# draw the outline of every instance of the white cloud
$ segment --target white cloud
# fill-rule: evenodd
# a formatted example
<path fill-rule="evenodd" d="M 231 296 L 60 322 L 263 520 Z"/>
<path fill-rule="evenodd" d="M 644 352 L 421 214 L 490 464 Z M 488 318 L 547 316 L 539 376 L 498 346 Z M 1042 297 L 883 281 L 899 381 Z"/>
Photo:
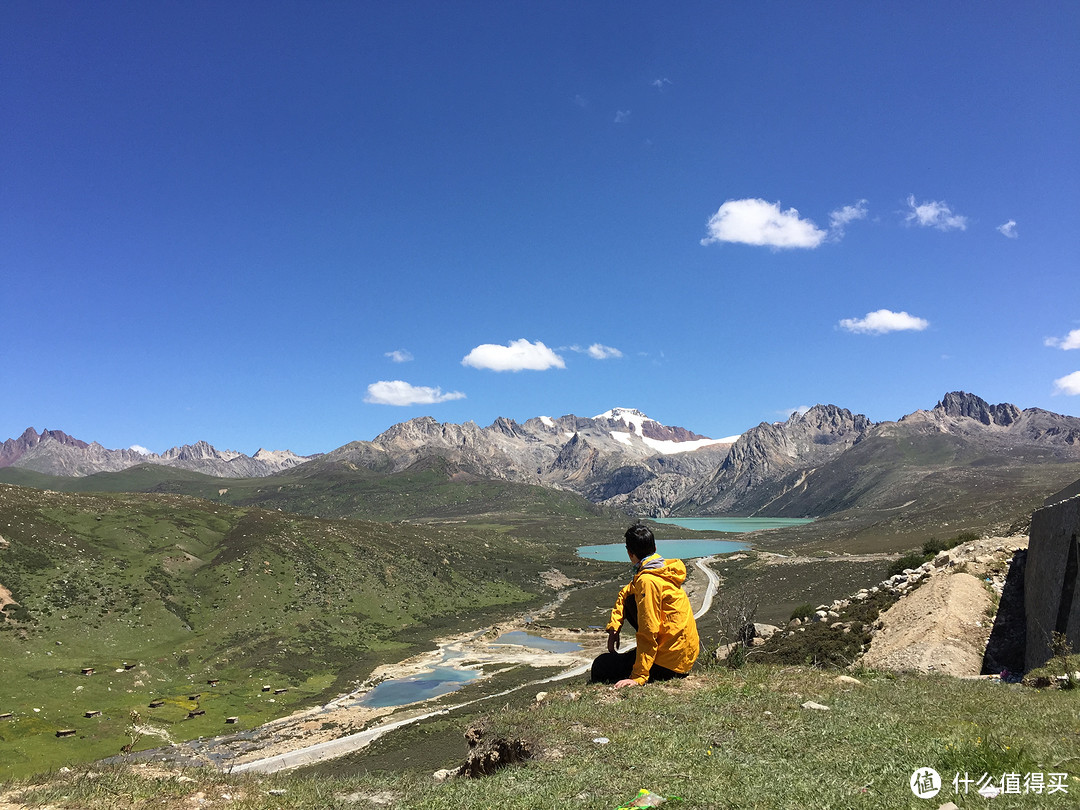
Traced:
<path fill-rule="evenodd" d="M 800 218 L 797 210 L 793 208 L 781 212 L 779 203 L 771 203 L 761 199 L 750 198 L 726 201 L 707 223 L 708 236 L 700 241 L 703 246 L 718 242 L 732 242 L 778 248 L 817 248 L 828 235 L 809 220 Z"/>
<path fill-rule="evenodd" d="M 866 219 L 868 215 L 868 200 L 862 199 L 852 205 L 847 205 L 830 213 L 830 232 L 835 239 L 843 236 L 845 227 L 852 222 L 859 220 Z"/>
<path fill-rule="evenodd" d="M 584 108 L 588 106 L 588 100 L 582 95 L 579 94 L 574 96 L 574 102 L 578 107 Z"/>
<path fill-rule="evenodd" d="M 1070 331 L 1064 338 L 1047 338 L 1044 342 L 1046 346 L 1057 348 L 1064 350 L 1080 349 L 1080 329 Z"/>
<path fill-rule="evenodd" d="M 474 348 L 461 361 L 463 365 L 496 371 L 545 370 L 553 367 L 566 368 L 563 358 L 539 341 L 532 343 L 523 338 L 515 341 L 506 346 L 494 344 L 483 344 Z"/>
<path fill-rule="evenodd" d="M 592 359 L 602 360 L 614 358 L 621 358 L 623 355 L 621 351 L 615 348 L 606 346 L 598 343 L 594 343 L 588 347 L 587 352 Z"/>
<path fill-rule="evenodd" d="M 614 123 L 619 124 L 626 123 L 629 119 L 631 112 L 630 110 L 618 110 L 615 115 L 614 119 Z"/>
<path fill-rule="evenodd" d="M 954 213 L 945 201 L 928 201 L 921 203 L 916 203 L 914 196 L 909 194 L 907 202 L 911 210 L 904 220 L 909 223 L 913 222 L 923 227 L 932 227 L 943 231 L 956 230 L 966 230 L 968 219 L 963 216 Z"/>
<path fill-rule="evenodd" d="M 1054 381 L 1055 387 L 1055 394 L 1060 393 L 1068 395 L 1080 395 L 1080 371 L 1076 371 Z"/>
<path fill-rule="evenodd" d="M 658 78 L 651 82 L 650 84 L 655 87 L 662 90 L 665 87 L 663 86 L 673 84 L 668 78 Z"/>
<path fill-rule="evenodd" d="M 134 444 L 129 447 L 129 449 L 141 455 L 151 455 L 152 451 L 140 445 Z"/>
<path fill-rule="evenodd" d="M 787 419 L 796 414 L 802 415 L 806 413 L 811 409 L 810 406 L 802 405 L 795 408 L 785 409 L 781 412 Z"/>
<path fill-rule="evenodd" d="M 913 316 L 905 312 L 893 312 L 886 309 L 882 309 L 867 314 L 863 319 L 842 319 L 839 323 L 840 327 L 850 332 L 864 334 L 882 334 L 895 331 L 923 331 L 930 325 L 927 320 Z"/>
<path fill-rule="evenodd" d="M 394 362 L 399 363 L 409 362 L 414 359 L 413 355 L 407 350 L 392 350 L 394 351 L 386 352 L 384 355 Z"/>
<path fill-rule="evenodd" d="M 1002 234 L 1011 239 L 1018 239 L 1017 224 L 1014 220 L 1010 220 L 996 228 Z"/>
<path fill-rule="evenodd" d="M 465 394 L 461 392 L 449 392 L 444 394 L 439 387 L 415 386 L 400 380 L 380 381 L 370 384 L 367 389 L 368 393 L 364 400 L 369 403 L 402 406 L 417 404 L 432 404 L 465 398 Z"/>

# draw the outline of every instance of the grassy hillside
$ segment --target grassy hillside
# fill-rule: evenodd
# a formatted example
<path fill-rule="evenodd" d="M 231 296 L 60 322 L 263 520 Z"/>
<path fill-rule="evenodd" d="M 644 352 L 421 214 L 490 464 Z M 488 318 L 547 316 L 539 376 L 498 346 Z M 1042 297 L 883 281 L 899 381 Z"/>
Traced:
<path fill-rule="evenodd" d="M 1080 691 L 1042 691 L 981 681 L 858 672 L 862 685 L 837 684 L 835 672 L 751 664 L 736 672 L 713 668 L 683 682 L 613 692 L 606 687 L 571 684 L 559 687 L 538 703 L 523 694 L 516 706 L 495 705 L 481 724 L 485 739 L 524 739 L 536 757 L 483 778 L 436 783 L 431 777 L 432 763 L 421 758 L 414 770 L 399 756 L 392 771 L 358 769 L 354 775 L 333 777 L 324 772 L 246 778 L 192 770 L 182 779 L 152 768 L 94 769 L 94 777 L 80 771 L 10 787 L 8 798 L 61 808 L 111 809 L 119 800 L 129 807 L 180 810 L 201 801 L 253 810 L 385 806 L 437 810 L 564 808 L 610 810 L 634 798 L 642 787 L 671 800 L 671 807 L 760 809 L 847 808 L 887 809 L 936 807 L 951 800 L 963 808 L 985 805 L 972 782 L 966 795 L 954 793 L 953 776 L 979 779 L 986 772 L 999 784 L 1004 773 L 1043 775 L 1043 793 L 1003 794 L 992 801 L 995 808 L 1075 808 L 1080 789 Z M 908 785 L 913 771 L 932 766 L 944 778 L 941 792 L 932 800 L 916 798 Z M 465 759 L 464 741 L 440 765 L 451 768 Z M 801 708 L 807 700 L 829 707 L 827 711 Z M 1053 781 L 1065 786 L 1051 794 L 1046 787 Z"/>
<path fill-rule="evenodd" d="M 480 479 L 456 470 L 444 459 L 430 458 L 405 471 L 384 475 L 350 464 L 315 461 L 273 476 L 247 479 L 219 478 L 161 465 L 146 464 L 119 471 L 76 478 L 49 476 L 15 468 L 0 468 L 0 481 L 50 490 L 72 492 L 151 492 L 189 495 L 233 506 L 253 506 L 327 518 L 356 518 L 385 521 L 459 518 L 485 514 L 586 517 L 616 513 L 599 508 L 575 493 L 504 481 Z"/>
<path fill-rule="evenodd" d="M 813 524 L 761 534 L 759 545 L 815 550 L 843 550 L 855 552 L 897 551 L 917 546 L 929 539 L 968 531 L 1006 534 L 1024 530 L 1033 510 L 1041 507 L 1046 497 L 1080 477 L 1080 461 L 990 455 L 937 436 L 907 438 L 888 436 L 868 439 L 849 450 L 840 461 L 830 463 L 806 476 L 805 483 L 772 500 L 766 513 L 781 516 L 824 516 Z"/>
<path fill-rule="evenodd" d="M 6 663 L 0 686 L 0 713 L 14 712 L 13 720 L 0 720 L 0 777 L 44 766 L 115 754 L 125 742 L 129 712 L 136 709 L 168 724 L 177 740 L 223 732 L 224 717 L 238 715 L 243 729 L 338 693 L 382 661 L 402 658 L 432 638 L 526 608 L 551 596 L 536 574 L 554 565 L 575 577 L 589 565 L 573 556 L 575 546 L 620 536 L 622 524 L 574 515 L 505 515 L 499 524 L 397 524 L 321 519 L 256 508 L 239 508 L 172 494 L 71 494 L 0 485 L 0 584 L 12 594 L 0 624 L 0 659 Z M 56 740 L 56 730 L 76 728 L 76 740 Z M 148 709 L 151 699 L 165 699 L 163 707 Z M 101 711 L 101 717 L 83 718 L 86 711 Z M 263 693 L 262 685 L 289 691 Z M 206 711 L 189 720 L 189 711 Z"/>

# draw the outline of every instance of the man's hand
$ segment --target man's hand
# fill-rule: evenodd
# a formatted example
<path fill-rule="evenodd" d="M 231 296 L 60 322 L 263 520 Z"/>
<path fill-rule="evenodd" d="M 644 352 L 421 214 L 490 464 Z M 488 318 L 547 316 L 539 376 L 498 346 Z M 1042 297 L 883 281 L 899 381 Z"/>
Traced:
<path fill-rule="evenodd" d="M 614 686 L 615 689 L 622 689 L 620 688 L 639 686 L 638 681 L 631 679 L 624 679 L 615 683 Z"/>
<path fill-rule="evenodd" d="M 620 638 L 621 628 L 618 630 L 608 631 L 607 649 L 609 653 L 615 653 L 618 649 L 620 645 Z"/>

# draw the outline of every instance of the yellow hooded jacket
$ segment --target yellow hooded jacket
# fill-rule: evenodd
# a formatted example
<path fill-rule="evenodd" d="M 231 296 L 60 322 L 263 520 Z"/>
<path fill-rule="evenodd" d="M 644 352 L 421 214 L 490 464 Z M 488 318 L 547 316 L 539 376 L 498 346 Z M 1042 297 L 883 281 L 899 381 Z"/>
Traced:
<path fill-rule="evenodd" d="M 658 554 L 654 554 L 641 561 L 632 581 L 620 590 L 606 628 L 609 632 L 620 630 L 624 620 L 624 602 L 631 593 L 635 596 L 637 607 L 637 652 L 631 678 L 642 685 L 648 681 L 651 668 L 655 664 L 679 673 L 688 673 L 699 654 L 699 639 L 695 621 L 688 597 L 682 587 L 686 577 L 686 567 L 680 559 L 665 560 Z"/>

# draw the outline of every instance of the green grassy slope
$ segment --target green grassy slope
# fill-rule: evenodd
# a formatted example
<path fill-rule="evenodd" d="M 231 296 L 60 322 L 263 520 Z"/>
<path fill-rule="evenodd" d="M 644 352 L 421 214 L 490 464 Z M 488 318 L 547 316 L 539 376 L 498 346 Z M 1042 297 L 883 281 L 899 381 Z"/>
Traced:
<path fill-rule="evenodd" d="M 981 681 L 861 672 L 861 686 L 836 683 L 836 672 L 750 664 L 737 672 L 714 668 L 683 682 L 613 692 L 609 687 L 574 684 L 556 686 L 540 704 L 523 694 L 515 706 L 493 705 L 483 725 L 485 740 L 522 738 L 531 744 L 537 758 L 481 779 L 434 782 L 432 761 L 420 756 L 413 771 L 406 757 L 383 758 L 377 749 L 393 743 L 389 737 L 375 744 L 368 760 L 391 765 L 387 770 L 367 769 L 360 758 L 353 776 L 287 773 L 266 777 L 248 777 L 189 770 L 189 784 L 138 768 L 96 769 L 96 779 L 79 772 L 53 777 L 38 787 L 20 786 L 19 796 L 40 806 L 111 810 L 120 799 L 129 807 L 180 810 L 200 800 L 225 805 L 238 801 L 251 810 L 391 806 L 405 810 L 471 810 L 475 808 L 609 810 L 633 799 L 642 787 L 671 800 L 665 807 L 767 810 L 803 810 L 807 808 L 863 808 L 870 810 L 937 807 L 951 800 L 961 807 L 982 807 L 989 801 L 976 794 L 974 781 L 957 795 L 952 778 L 991 776 L 999 785 L 1003 774 L 1019 774 L 1021 792 L 1004 794 L 991 801 L 994 808 L 1073 808 L 1080 793 L 1080 690 L 1050 692 Z M 927 766 L 939 771 L 944 785 L 934 799 L 916 798 L 910 787 L 911 774 Z M 1022 779 L 1036 773 L 1044 778 L 1043 793 L 1023 793 Z M 463 760 L 466 748 L 460 741 L 457 752 L 434 766 L 453 767 Z M 808 700 L 830 707 L 827 711 L 800 708 Z M 1065 787 L 1050 794 L 1047 787 L 1052 781 Z"/>
<path fill-rule="evenodd" d="M 446 519 L 488 514 L 515 514 L 542 517 L 553 515 L 584 517 L 613 513 L 595 506 L 578 494 L 506 481 L 481 479 L 460 472 L 442 458 L 429 458 L 406 470 L 384 476 L 352 464 L 315 461 L 273 476 L 247 479 L 217 478 L 176 468 L 145 464 L 119 472 L 101 473 L 80 478 L 48 476 L 15 468 L 0 469 L 0 481 L 56 491 L 79 492 L 149 492 L 183 494 L 234 506 L 253 506 L 327 518 L 358 518 L 371 520 Z"/>
<path fill-rule="evenodd" d="M 224 717 L 238 715 L 244 728 L 338 693 L 382 661 L 402 658 L 431 639 L 537 603 L 549 596 L 536 574 L 556 564 L 574 577 L 589 565 L 573 556 L 575 546 L 616 536 L 621 524 L 575 516 L 510 516 L 498 526 L 415 525 L 326 520 L 255 508 L 239 508 L 171 494 L 66 494 L 0 484 L 0 581 L 17 604 L 7 606 L 0 624 L 0 658 L 5 664 L 0 684 L 0 713 L 15 712 L 14 720 L 0 722 L 0 777 L 46 764 L 115 754 L 127 740 L 123 734 L 131 709 L 168 722 L 176 739 L 223 732 Z M 59 728 L 76 728 L 77 740 L 55 740 Z M 263 684 L 290 690 L 280 695 L 262 693 Z M 167 700 L 162 709 L 147 709 L 153 697 Z M 102 711 L 100 718 L 82 718 L 85 711 Z M 84 667 L 94 667 L 94 676 L 80 675 Z M 188 721 L 192 709 L 207 712 Z"/>

